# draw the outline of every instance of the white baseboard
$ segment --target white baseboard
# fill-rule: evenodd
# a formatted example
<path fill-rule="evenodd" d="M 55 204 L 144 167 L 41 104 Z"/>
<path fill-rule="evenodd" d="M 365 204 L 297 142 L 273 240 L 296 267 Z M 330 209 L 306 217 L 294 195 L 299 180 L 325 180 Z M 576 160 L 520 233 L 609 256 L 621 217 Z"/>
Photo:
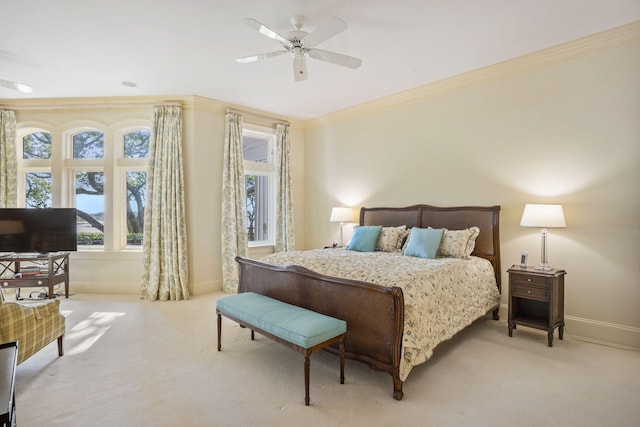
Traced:
<path fill-rule="evenodd" d="M 210 281 L 190 284 L 190 291 L 195 295 L 199 295 L 222 291 L 222 283 L 221 279 L 216 281 Z"/>
<path fill-rule="evenodd" d="M 565 331 L 573 337 L 581 340 L 608 345 L 620 348 L 634 350 L 640 350 L 640 328 L 631 327 L 622 325 L 565 315 Z"/>
<path fill-rule="evenodd" d="M 70 293 L 90 293 L 113 294 L 139 294 L 140 286 L 140 282 L 100 281 L 75 281 L 70 284 Z M 216 292 L 222 290 L 222 281 L 206 281 L 208 282 L 193 283 L 189 284 L 189 290 L 192 295 L 198 295 Z"/>
<path fill-rule="evenodd" d="M 589 319 L 573 316 L 565 315 L 565 333 L 576 339 L 619 348 L 633 350 L 640 350 L 640 328 L 633 327 Z M 499 313 L 501 319 L 508 321 L 508 304 L 501 304 Z"/>

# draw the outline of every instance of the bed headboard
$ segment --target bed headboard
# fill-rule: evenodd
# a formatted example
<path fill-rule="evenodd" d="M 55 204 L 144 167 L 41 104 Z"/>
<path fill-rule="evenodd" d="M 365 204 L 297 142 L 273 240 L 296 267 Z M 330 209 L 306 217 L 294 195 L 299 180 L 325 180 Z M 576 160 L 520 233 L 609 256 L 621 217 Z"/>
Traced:
<path fill-rule="evenodd" d="M 425 228 L 430 227 L 457 230 L 476 226 L 480 228 L 480 233 L 476 239 L 475 249 L 472 255 L 484 258 L 490 261 L 493 266 L 498 288 L 501 289 L 500 245 L 499 232 L 499 220 L 500 206 L 481 207 L 477 206 L 445 207 L 439 207 L 428 205 L 416 205 L 407 207 L 391 207 L 361 208 L 359 225 L 371 225 L 394 226 L 406 225 L 407 228 L 416 227 Z"/>

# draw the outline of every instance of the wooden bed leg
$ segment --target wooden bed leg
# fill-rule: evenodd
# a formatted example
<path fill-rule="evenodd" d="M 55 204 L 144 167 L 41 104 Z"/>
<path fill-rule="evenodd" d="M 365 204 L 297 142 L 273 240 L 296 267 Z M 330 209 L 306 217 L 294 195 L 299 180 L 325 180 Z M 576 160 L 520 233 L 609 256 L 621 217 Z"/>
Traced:
<path fill-rule="evenodd" d="M 493 320 L 498 320 L 500 319 L 499 312 L 499 307 L 493 310 Z"/>
<path fill-rule="evenodd" d="M 403 392 L 402 390 L 403 386 L 403 382 L 399 379 L 399 377 L 394 375 L 393 378 L 394 387 L 393 396 L 395 400 L 402 400 L 403 396 Z"/>
<path fill-rule="evenodd" d="M 63 356 L 64 354 L 63 343 L 63 339 L 64 335 L 61 335 L 61 336 L 57 338 L 58 351 L 59 357 Z"/>
<path fill-rule="evenodd" d="M 310 358 L 308 354 L 305 354 L 304 368 L 305 374 L 305 405 L 309 407 L 310 399 L 309 392 L 310 370 Z"/>
<path fill-rule="evenodd" d="M 217 315 L 217 338 L 218 342 L 217 349 L 219 351 L 221 351 L 221 316 L 219 312 Z"/>

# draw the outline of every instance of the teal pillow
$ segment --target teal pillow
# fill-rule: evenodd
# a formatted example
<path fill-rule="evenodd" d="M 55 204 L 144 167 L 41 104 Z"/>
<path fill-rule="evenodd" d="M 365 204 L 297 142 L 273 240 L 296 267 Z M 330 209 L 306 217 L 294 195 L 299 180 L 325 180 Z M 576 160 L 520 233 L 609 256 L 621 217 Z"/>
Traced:
<path fill-rule="evenodd" d="M 444 233 L 444 229 L 418 228 L 413 228 L 410 233 L 408 242 L 403 254 L 409 256 L 433 259 L 436 255 L 439 246 Z"/>
<path fill-rule="evenodd" d="M 374 252 L 378 237 L 382 229 L 382 226 L 359 226 L 354 228 L 354 232 L 348 245 L 347 249 L 355 251 L 366 252 Z"/>

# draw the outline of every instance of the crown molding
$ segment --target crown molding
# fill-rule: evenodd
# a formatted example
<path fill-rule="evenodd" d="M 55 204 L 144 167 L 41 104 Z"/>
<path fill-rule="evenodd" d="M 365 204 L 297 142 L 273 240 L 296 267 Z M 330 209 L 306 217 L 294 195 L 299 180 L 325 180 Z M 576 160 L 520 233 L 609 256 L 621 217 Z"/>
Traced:
<path fill-rule="evenodd" d="M 95 110 L 116 109 L 125 110 L 148 109 L 156 105 L 179 105 L 184 107 L 189 104 L 190 97 L 186 96 L 146 96 L 144 97 L 98 97 L 76 98 L 48 98 L 0 100 L 0 108 L 20 110 L 51 111 L 70 111 L 79 109 L 88 110 Z"/>
<path fill-rule="evenodd" d="M 185 110 L 193 110 L 224 115 L 228 108 L 233 108 L 244 111 L 248 114 L 270 117 L 274 115 L 267 112 L 251 109 L 196 95 L 182 95 L 174 96 L 106 97 L 66 98 L 45 98 L 0 100 L 0 109 L 3 109 L 58 112 L 73 111 L 80 109 L 84 111 L 125 110 L 138 110 L 143 109 L 150 110 L 153 106 L 162 105 L 179 105 Z M 304 125 L 302 121 L 285 118 L 274 117 L 275 120 L 289 121 L 291 129 L 303 129 Z"/>
<path fill-rule="evenodd" d="M 305 129 L 307 129 L 363 115 L 399 107 L 481 85 L 536 71 L 572 61 L 626 47 L 640 43 L 640 20 L 631 23 L 565 43 L 484 67 L 408 90 L 384 97 L 362 104 L 304 121 Z"/>

